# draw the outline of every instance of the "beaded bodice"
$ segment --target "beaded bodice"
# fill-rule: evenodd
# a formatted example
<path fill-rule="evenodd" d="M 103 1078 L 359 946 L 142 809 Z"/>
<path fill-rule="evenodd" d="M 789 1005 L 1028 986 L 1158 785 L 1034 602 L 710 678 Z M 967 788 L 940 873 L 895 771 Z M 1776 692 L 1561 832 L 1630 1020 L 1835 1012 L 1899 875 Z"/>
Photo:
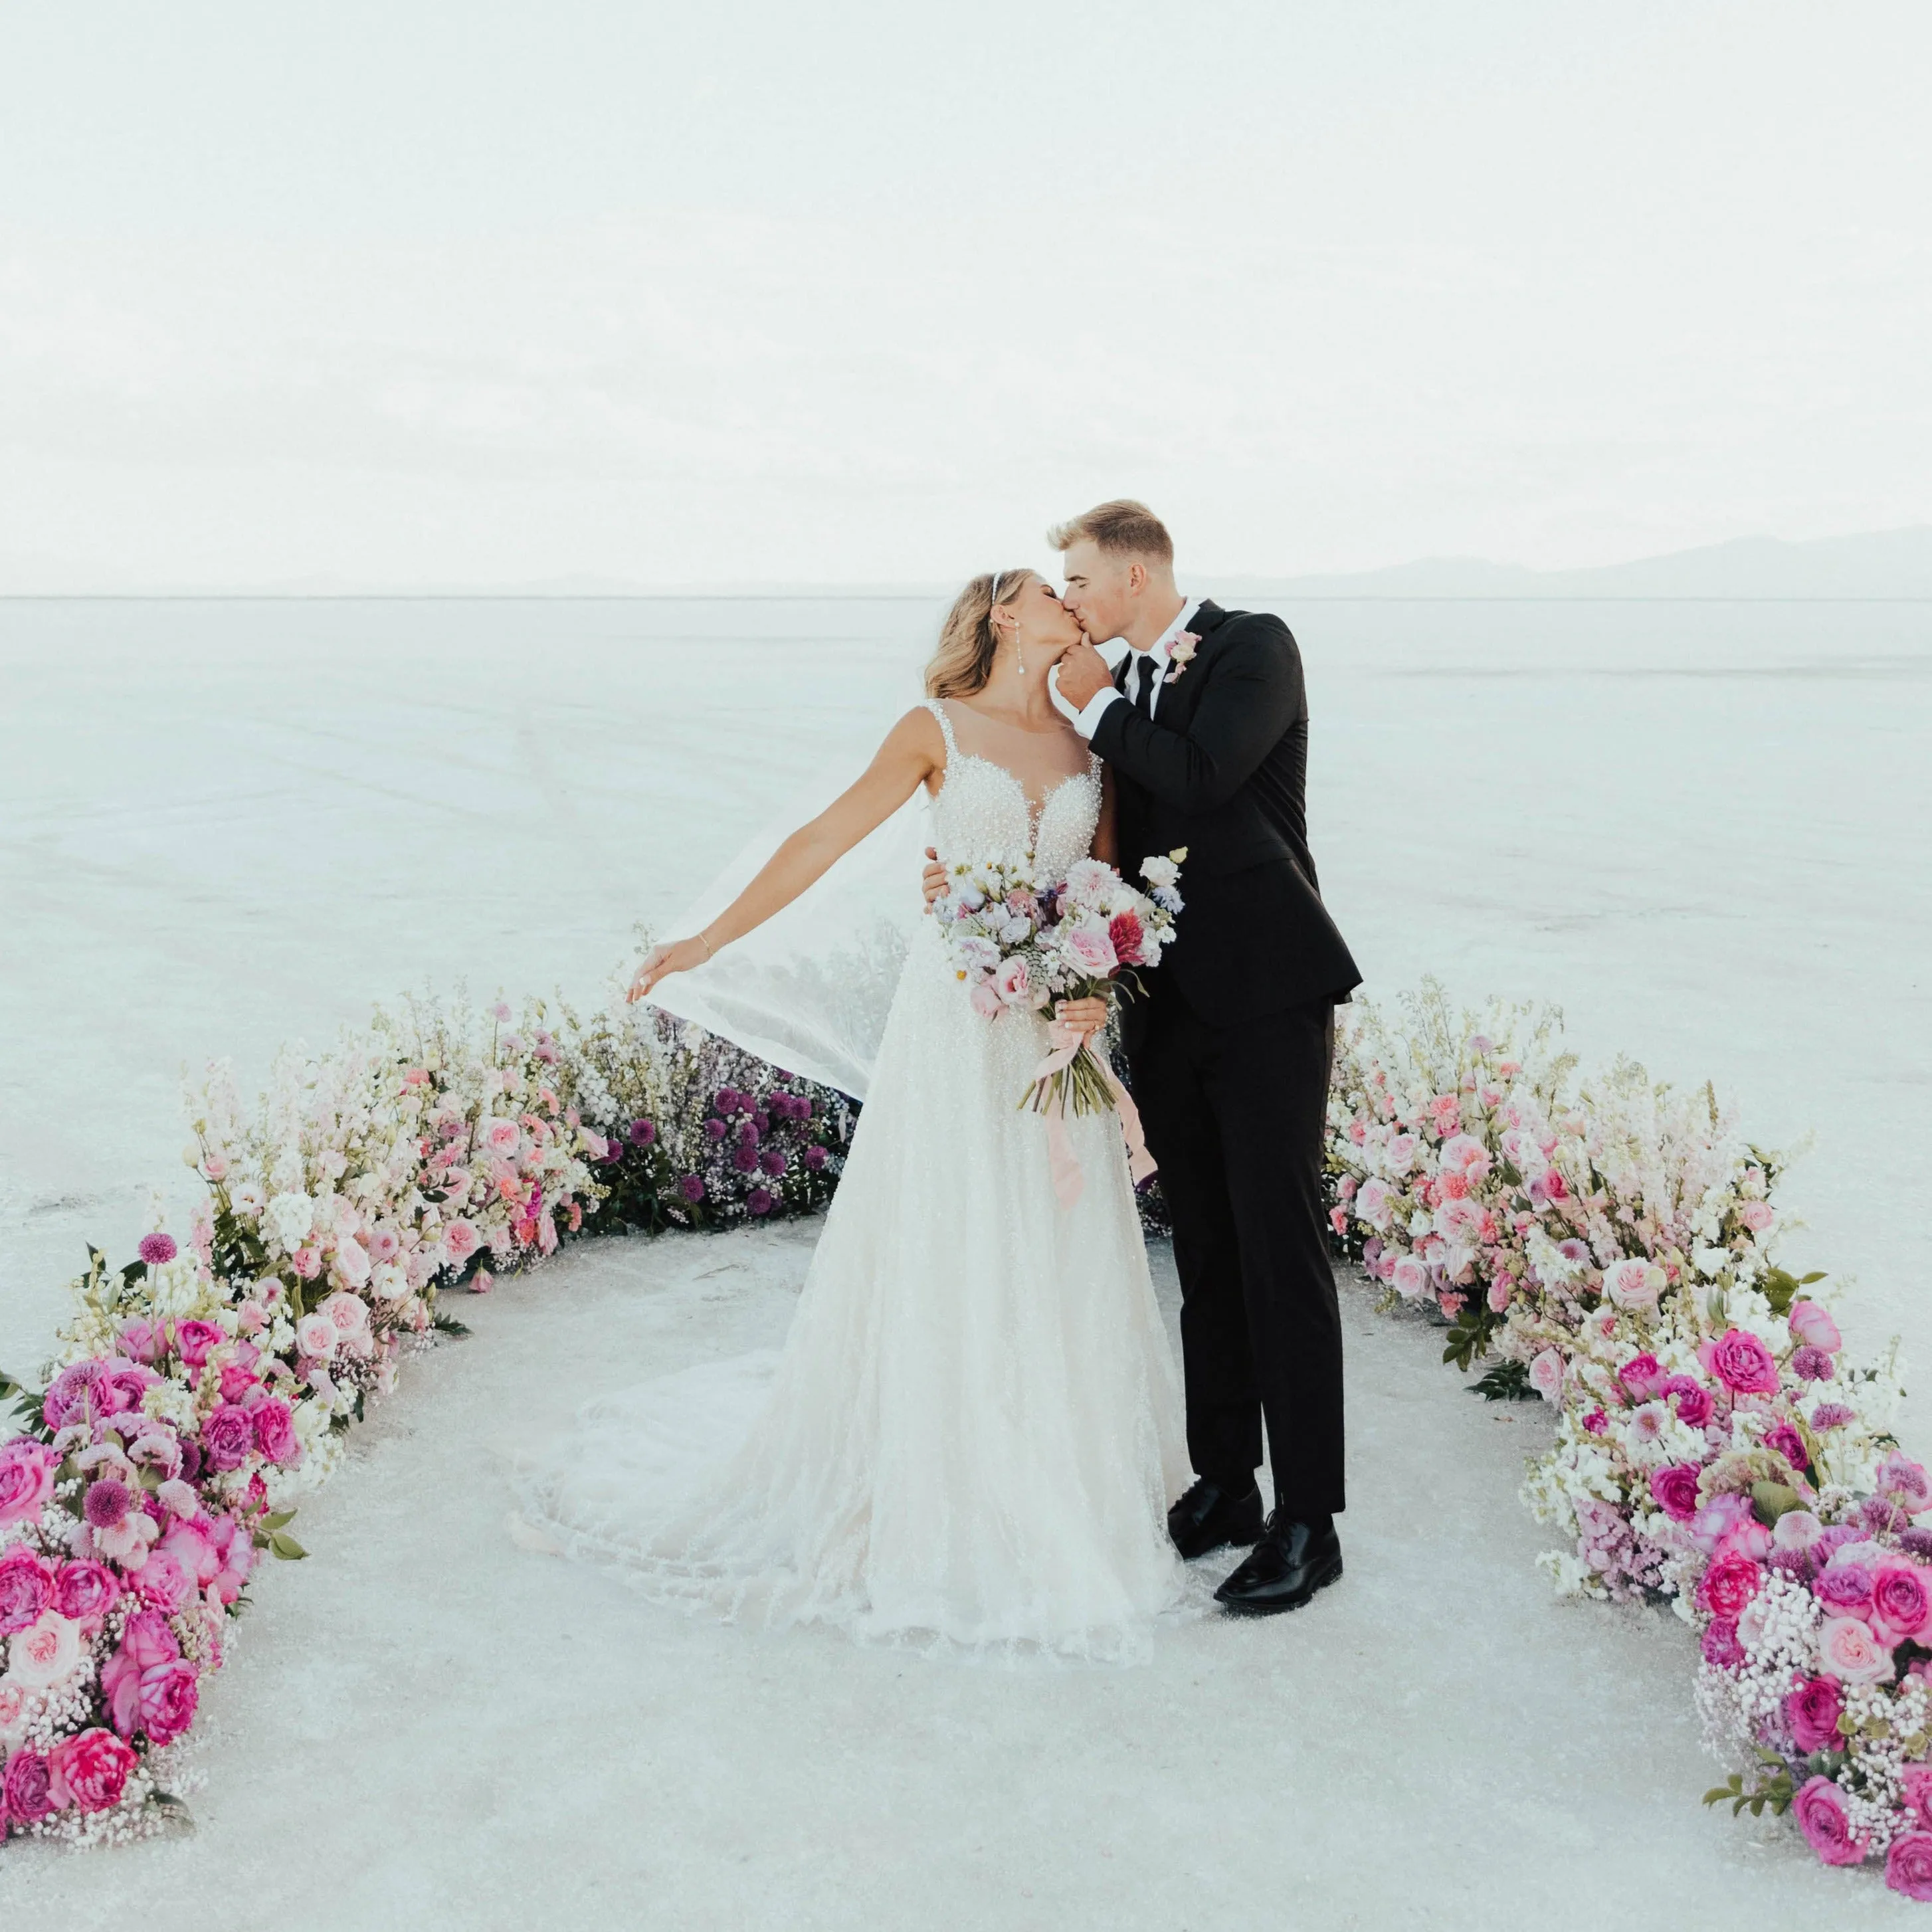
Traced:
<path fill-rule="evenodd" d="M 1088 855 L 1099 821 L 1101 803 L 1100 760 L 1090 756 L 1085 767 L 1058 778 L 1035 800 L 1019 776 L 1001 763 L 976 753 L 962 751 L 944 702 L 929 701 L 927 706 L 938 721 L 946 744 L 947 764 L 944 782 L 933 802 L 935 842 L 942 861 L 971 861 L 1031 856 L 1036 878 L 1042 884 L 1061 880 L 1074 863 Z"/>

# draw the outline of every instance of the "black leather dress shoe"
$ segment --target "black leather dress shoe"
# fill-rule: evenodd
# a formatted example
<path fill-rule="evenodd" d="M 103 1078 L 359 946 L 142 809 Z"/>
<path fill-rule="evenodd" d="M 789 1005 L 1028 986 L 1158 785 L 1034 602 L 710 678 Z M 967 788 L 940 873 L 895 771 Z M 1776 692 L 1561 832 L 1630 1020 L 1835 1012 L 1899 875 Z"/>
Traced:
<path fill-rule="evenodd" d="M 1255 1615 L 1295 1610 L 1306 1604 L 1318 1590 L 1341 1577 L 1343 1566 L 1339 1538 L 1332 1522 L 1319 1532 L 1277 1509 L 1270 1517 L 1261 1540 L 1216 1592 L 1216 1600 L 1232 1610 Z"/>
<path fill-rule="evenodd" d="M 1198 1480 L 1168 1511 L 1169 1537 L 1183 1558 L 1190 1561 L 1225 1546 L 1253 1544 L 1262 1534 L 1263 1520 L 1258 1488 L 1251 1484 L 1245 1496 L 1237 1496 L 1207 1479 Z"/>

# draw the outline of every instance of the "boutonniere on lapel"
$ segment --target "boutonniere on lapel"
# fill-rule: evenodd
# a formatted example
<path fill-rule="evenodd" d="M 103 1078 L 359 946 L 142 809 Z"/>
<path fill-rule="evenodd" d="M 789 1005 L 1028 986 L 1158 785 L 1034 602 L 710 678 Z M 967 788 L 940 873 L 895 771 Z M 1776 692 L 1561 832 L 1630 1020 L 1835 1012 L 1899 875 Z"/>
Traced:
<path fill-rule="evenodd" d="M 1177 681 L 1192 659 L 1200 640 L 1198 634 L 1183 632 L 1178 635 L 1169 652 L 1171 666 L 1162 681 L 1167 685 Z"/>

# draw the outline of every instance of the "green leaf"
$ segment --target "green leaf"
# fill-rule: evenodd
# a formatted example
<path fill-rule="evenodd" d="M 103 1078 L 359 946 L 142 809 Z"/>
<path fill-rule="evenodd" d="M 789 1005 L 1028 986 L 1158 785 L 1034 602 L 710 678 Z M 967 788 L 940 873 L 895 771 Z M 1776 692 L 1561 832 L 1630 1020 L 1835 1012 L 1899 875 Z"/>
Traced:
<path fill-rule="evenodd" d="M 1487 1401 L 1538 1400 L 1537 1392 L 1528 1381 L 1527 1365 L 1518 1360 L 1504 1360 L 1492 1364 L 1467 1392 L 1480 1395 Z"/>
<path fill-rule="evenodd" d="M 292 1520 L 296 1513 L 293 1509 L 268 1514 L 262 1520 L 262 1526 L 272 1532 L 280 1528 Z"/>
<path fill-rule="evenodd" d="M 1762 1480 L 1754 1483 L 1751 1490 L 1755 1514 L 1766 1527 L 1773 1526 L 1782 1515 L 1803 1507 L 1804 1499 L 1797 1491 L 1785 1485 Z"/>
<path fill-rule="evenodd" d="M 279 1559 L 287 1561 L 302 1560 L 309 1554 L 305 1549 L 283 1531 L 278 1529 L 271 1533 L 268 1545 L 272 1554 Z"/>
<path fill-rule="evenodd" d="M 459 1320 L 439 1310 L 432 1317 L 431 1326 L 434 1331 L 456 1339 L 466 1339 L 472 1334 L 470 1328 Z"/>

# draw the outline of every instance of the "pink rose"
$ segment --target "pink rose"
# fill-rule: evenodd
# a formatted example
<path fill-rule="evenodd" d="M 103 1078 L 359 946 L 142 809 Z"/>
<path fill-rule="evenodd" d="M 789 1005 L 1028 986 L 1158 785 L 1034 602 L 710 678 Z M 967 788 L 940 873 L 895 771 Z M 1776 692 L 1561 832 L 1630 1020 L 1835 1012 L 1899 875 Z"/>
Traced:
<path fill-rule="evenodd" d="M 1807 1298 L 1795 1301 L 1787 1317 L 1791 1333 L 1799 1342 L 1833 1354 L 1842 1347 L 1842 1339 L 1836 1323 L 1827 1310 L 1820 1305 Z"/>
<path fill-rule="evenodd" d="M 1742 1202 L 1737 1210 L 1739 1220 L 1746 1228 L 1755 1233 L 1762 1232 L 1771 1226 L 1775 1218 L 1774 1210 L 1768 1202 L 1754 1200 Z"/>
<path fill-rule="evenodd" d="M 118 1802 L 137 1760 L 133 1750 L 110 1730 L 95 1726 L 64 1740 L 49 1755 L 50 1792 L 62 1808 L 70 1802 L 86 1814 L 109 1810 Z"/>
<path fill-rule="evenodd" d="M 1791 1808 L 1802 1832 L 1821 1862 L 1832 1865 L 1850 1865 L 1863 1862 L 1868 1842 L 1862 1837 L 1853 1837 L 1842 1794 L 1832 1780 L 1820 1775 L 1813 1777 L 1798 1790 Z"/>
<path fill-rule="evenodd" d="M 515 1120 L 499 1118 L 490 1120 L 483 1134 L 483 1144 L 492 1154 L 506 1159 L 515 1154 L 520 1143 L 521 1130 Z"/>
<path fill-rule="evenodd" d="M 137 1362 L 152 1366 L 166 1350 L 165 1324 L 139 1318 L 124 1324 L 120 1331 L 119 1344 L 124 1354 Z"/>
<path fill-rule="evenodd" d="M 256 1554 L 249 1530 L 236 1517 L 224 1514 L 213 1519 L 212 1529 L 215 1548 L 223 1565 L 206 1587 L 208 1594 L 224 1606 L 234 1603 L 254 1568 Z"/>
<path fill-rule="evenodd" d="M 1801 1473 L 1809 1470 L 1811 1464 L 1802 1438 L 1797 1430 L 1790 1422 L 1780 1422 L 1766 1432 L 1763 1439 L 1765 1446 L 1781 1456 L 1794 1471 Z"/>
<path fill-rule="evenodd" d="M 28 1628 L 54 1603 L 56 1576 L 50 1564 L 22 1544 L 16 1544 L 0 1554 L 0 1634 L 8 1635 Z"/>
<path fill-rule="evenodd" d="M 172 1557 L 192 1580 L 197 1589 L 205 1588 L 220 1569 L 220 1558 L 216 1549 L 212 1524 L 206 1518 L 193 1517 L 176 1521 L 157 1545 L 157 1551 Z"/>
<path fill-rule="evenodd" d="M 289 1403 L 278 1398 L 268 1398 L 256 1405 L 250 1412 L 255 1443 L 267 1460 L 278 1466 L 287 1466 L 298 1460 L 302 1453 Z"/>
<path fill-rule="evenodd" d="M 184 1660 L 164 1664 L 144 1672 L 140 1681 L 138 1696 L 140 1727 L 152 1744 L 160 1748 L 173 1742 L 190 1728 L 198 1705 L 198 1676 L 194 1667 Z"/>
<path fill-rule="evenodd" d="M 1429 1288 L 1429 1273 L 1426 1265 L 1413 1254 L 1402 1256 L 1395 1263 L 1390 1282 L 1399 1295 L 1407 1300 L 1418 1300 Z"/>
<path fill-rule="evenodd" d="M 359 1288 L 367 1284 L 370 1274 L 370 1259 L 368 1252 L 358 1240 L 352 1238 L 338 1243 L 334 1258 L 334 1273 L 351 1288 Z"/>
<path fill-rule="evenodd" d="M 1895 1835 L 1888 1849 L 1885 1868 L 1885 1880 L 1888 1888 L 1918 1902 L 1932 1901 L 1932 1833 L 1914 1830 Z"/>
<path fill-rule="evenodd" d="M 1903 1804 L 1912 1829 L 1932 1831 L 1932 1765 L 1915 1763 L 1902 1767 Z"/>
<path fill-rule="evenodd" d="M 1343 1206 L 1338 1205 L 1329 1210 L 1328 1218 L 1332 1231 L 1337 1237 L 1346 1235 L 1349 1219 L 1348 1210 Z"/>
<path fill-rule="evenodd" d="M 1735 1619 L 1759 1591 L 1763 1578 L 1757 1563 L 1738 1554 L 1728 1554 L 1718 1558 L 1706 1570 L 1696 1588 L 1697 1604 L 1714 1616 Z"/>
<path fill-rule="evenodd" d="M 1688 1522 L 1697 1513 L 1699 1472 L 1694 1466 L 1680 1464 L 1660 1468 L 1652 1473 L 1650 1480 L 1652 1492 L 1660 1508 L 1675 1521 Z"/>
<path fill-rule="evenodd" d="M 174 1612 L 185 1609 L 196 1598 L 196 1587 L 194 1576 L 170 1550 L 158 1549 L 150 1551 L 138 1570 L 130 1578 L 130 1591 L 146 1604 Z"/>
<path fill-rule="evenodd" d="M 19 1436 L 0 1446 L 0 1527 L 37 1519 L 53 1493 L 54 1477 L 60 1460 L 49 1448 L 30 1437 Z"/>
<path fill-rule="evenodd" d="M 197 1319 L 186 1319 L 176 1324 L 175 1348 L 182 1362 L 189 1368 L 198 1370 L 205 1366 L 212 1352 L 226 1339 L 224 1331 L 215 1324 Z"/>
<path fill-rule="evenodd" d="M 58 1574 L 54 1588 L 54 1604 L 62 1615 L 78 1623 L 92 1623 L 104 1617 L 121 1594 L 121 1586 L 112 1571 L 102 1564 L 91 1559 L 63 1563 Z"/>
<path fill-rule="evenodd" d="M 1371 1178 L 1360 1187 L 1356 1202 L 1356 1211 L 1364 1221 L 1378 1229 L 1386 1228 L 1388 1216 L 1389 1189 L 1382 1180 Z"/>
<path fill-rule="evenodd" d="M 1820 1627 L 1816 1642 L 1823 1667 L 1843 1683 L 1860 1684 L 1890 1682 L 1894 1674 L 1891 1652 L 1880 1647 L 1864 1622 L 1850 1616 L 1828 1618 Z"/>
<path fill-rule="evenodd" d="M 1836 1724 L 1844 1706 L 1839 1682 L 1830 1677 L 1817 1676 L 1804 1678 L 1784 1700 L 1784 1712 L 1797 1750 L 1804 1756 L 1820 1749 L 1838 1748 L 1840 1741 Z"/>
<path fill-rule="evenodd" d="M 1717 1339 L 1701 1344 L 1696 1353 L 1706 1369 L 1735 1394 L 1775 1394 L 1779 1384 L 1776 1362 L 1762 1340 L 1747 1331 L 1733 1328 Z"/>
<path fill-rule="evenodd" d="M 1908 1639 L 1922 1642 L 1932 1620 L 1932 1593 L 1928 1591 L 1924 1572 L 1906 1561 L 1894 1560 L 1879 1563 L 1873 1574 L 1871 1616 L 1877 1636 L 1893 1647 Z"/>
<path fill-rule="evenodd" d="M 1564 1378 L 1564 1366 L 1562 1354 L 1553 1348 L 1545 1348 L 1532 1360 L 1528 1373 L 1530 1384 L 1546 1401 L 1553 1403 L 1560 1399 Z"/>
<path fill-rule="evenodd" d="M 1641 1402 L 1648 1402 L 1661 1393 L 1666 1378 L 1654 1354 L 1646 1352 L 1636 1354 L 1617 1370 L 1618 1378 L 1632 1396 Z"/>
<path fill-rule="evenodd" d="M 997 992 L 989 981 L 982 980 L 974 982 L 970 988 L 968 997 L 970 1006 L 976 1013 L 986 1018 L 996 1018 L 1004 1010 Z"/>
<path fill-rule="evenodd" d="M 1112 973 L 1119 962 L 1104 927 L 1084 921 L 1075 926 L 1065 938 L 1066 950 L 1076 964 L 1088 976 L 1102 977 Z"/>
<path fill-rule="evenodd" d="M 49 1760 L 40 1754 L 25 1748 L 14 1752 L 6 1762 L 4 1774 L 0 1774 L 0 1821 L 14 1820 L 23 1823 L 37 1822 L 50 1816 L 57 1808 L 52 1792 Z"/>
<path fill-rule="evenodd" d="M 248 1410 L 230 1401 L 215 1409 L 202 1424 L 201 1444 L 207 1467 L 217 1472 L 228 1472 L 240 1468 L 247 1460 L 254 1444 L 254 1432 Z"/>
<path fill-rule="evenodd" d="M 296 1324 L 296 1344 L 302 1355 L 323 1361 L 334 1356 L 338 1342 L 338 1331 L 328 1316 L 318 1311 L 306 1316 Z"/>
<path fill-rule="evenodd" d="M 480 1246 L 480 1237 L 475 1226 L 466 1220 L 452 1220 L 443 1230 L 442 1239 L 444 1252 L 452 1264 L 459 1266 L 467 1262 Z"/>
<path fill-rule="evenodd" d="M 1385 1160 L 1391 1173 L 1398 1176 L 1405 1174 L 1413 1164 L 1416 1156 L 1418 1143 L 1414 1135 L 1405 1132 L 1395 1136 L 1390 1142 L 1385 1152 Z"/>
<path fill-rule="evenodd" d="M 1604 1294 L 1615 1306 L 1627 1312 L 1644 1312 L 1654 1309 L 1664 1282 L 1664 1271 L 1644 1258 L 1626 1258 L 1613 1263 L 1604 1274 Z"/>
<path fill-rule="evenodd" d="M 1710 1420 L 1713 1411 L 1713 1400 L 1708 1390 L 1690 1376 L 1679 1375 L 1670 1376 L 1664 1383 L 1660 1393 L 1671 1400 L 1678 1419 L 1692 1428 L 1702 1428 Z"/>
<path fill-rule="evenodd" d="M 9 1676 L 30 1688 L 41 1689 L 62 1682 L 73 1673 L 82 1660 L 83 1648 L 79 1626 L 50 1608 L 26 1629 L 14 1632 L 8 1640 Z"/>

